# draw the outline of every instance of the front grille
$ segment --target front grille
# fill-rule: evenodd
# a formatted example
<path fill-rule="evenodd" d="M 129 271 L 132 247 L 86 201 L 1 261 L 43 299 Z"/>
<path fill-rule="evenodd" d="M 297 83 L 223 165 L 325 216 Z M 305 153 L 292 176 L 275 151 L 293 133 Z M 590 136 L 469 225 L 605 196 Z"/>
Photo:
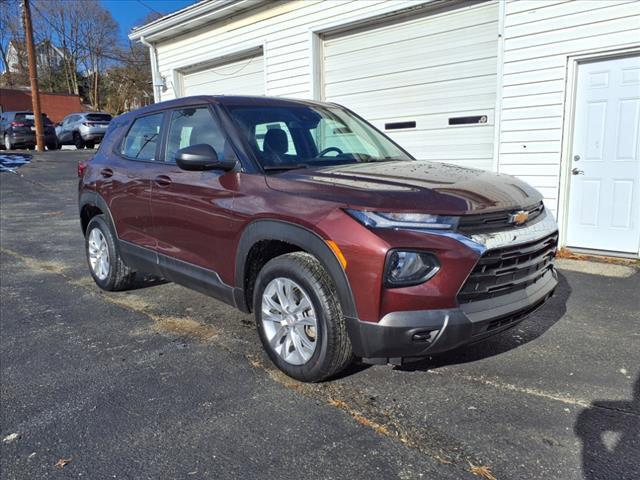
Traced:
<path fill-rule="evenodd" d="M 480 214 L 467 215 L 460 217 L 458 228 L 462 233 L 483 233 L 493 231 L 503 230 L 509 228 L 514 228 L 514 224 L 510 221 L 511 215 L 521 210 L 516 210 L 512 211 L 508 211 Z M 521 209 L 529 214 L 527 222 L 521 226 L 531 224 L 545 210 L 542 201 L 532 206 Z"/>
<path fill-rule="evenodd" d="M 473 302 L 508 294 L 518 290 L 524 289 L 540 280 L 553 266 L 552 261 L 557 249 L 558 233 L 554 233 L 535 241 L 520 244 L 486 251 L 480 258 L 458 295 L 458 302 L 463 303 Z"/>
<path fill-rule="evenodd" d="M 494 319 L 489 322 L 480 322 L 473 324 L 472 336 L 477 337 L 485 337 L 495 330 L 503 330 L 513 326 L 531 314 L 539 308 L 552 296 L 553 292 L 552 292 L 534 304 L 519 310 Z"/>

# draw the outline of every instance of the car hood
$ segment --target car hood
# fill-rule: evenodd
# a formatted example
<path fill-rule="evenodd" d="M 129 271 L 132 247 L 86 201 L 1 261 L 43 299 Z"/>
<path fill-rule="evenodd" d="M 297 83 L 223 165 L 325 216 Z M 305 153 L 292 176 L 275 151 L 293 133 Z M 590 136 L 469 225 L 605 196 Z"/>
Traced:
<path fill-rule="evenodd" d="M 268 176 L 267 183 L 270 188 L 281 192 L 334 202 L 349 207 L 387 211 L 419 211 L 447 215 L 457 215 L 506 210 L 528 207 L 542 200 L 541 195 L 529 185 L 511 176 L 436 162 L 422 161 L 387 161 L 294 170 Z"/>

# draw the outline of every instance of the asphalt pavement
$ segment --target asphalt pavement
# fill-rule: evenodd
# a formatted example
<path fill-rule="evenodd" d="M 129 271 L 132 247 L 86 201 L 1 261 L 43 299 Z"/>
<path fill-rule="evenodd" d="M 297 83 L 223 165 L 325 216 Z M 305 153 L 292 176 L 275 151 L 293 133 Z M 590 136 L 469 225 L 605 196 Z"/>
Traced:
<path fill-rule="evenodd" d="M 0 477 L 4 479 L 78 478 L 165 479 L 375 479 L 640 479 L 640 275 L 637 268 L 561 261 L 559 291 L 541 310 L 515 328 L 479 344 L 403 367 L 355 365 L 339 378 L 319 385 L 300 384 L 277 372 L 261 349 L 252 317 L 188 289 L 155 278 L 141 276 L 134 291 L 114 293 L 101 292 L 88 274 L 77 212 L 76 162 L 92 152 L 66 150 L 32 154 L 31 162 L 0 173 Z"/>

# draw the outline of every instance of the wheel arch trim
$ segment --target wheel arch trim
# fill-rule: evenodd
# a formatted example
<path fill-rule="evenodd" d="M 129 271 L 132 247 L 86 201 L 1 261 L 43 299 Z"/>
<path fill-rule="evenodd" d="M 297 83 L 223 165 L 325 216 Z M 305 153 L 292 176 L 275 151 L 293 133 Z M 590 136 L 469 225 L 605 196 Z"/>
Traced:
<path fill-rule="evenodd" d="M 343 313 L 346 317 L 357 318 L 357 311 L 353 295 L 348 278 L 337 256 L 321 236 L 309 229 L 296 224 L 281 220 L 262 219 L 251 222 L 244 230 L 241 236 L 236 253 L 235 276 L 236 304 L 244 311 L 250 311 L 244 294 L 246 263 L 251 248 L 260 241 L 271 240 L 286 242 L 300 248 L 310 254 L 314 255 L 323 265 L 334 282 Z"/>
<path fill-rule="evenodd" d="M 91 190 L 85 190 L 80 193 L 79 200 L 79 211 L 81 222 L 81 228 L 82 226 L 82 215 L 83 209 L 87 206 L 94 206 L 98 208 L 106 215 L 108 223 L 109 223 L 116 238 L 119 239 L 117 229 L 110 210 L 107 203 L 101 195 L 95 191 Z M 86 232 L 82 231 L 84 235 Z"/>

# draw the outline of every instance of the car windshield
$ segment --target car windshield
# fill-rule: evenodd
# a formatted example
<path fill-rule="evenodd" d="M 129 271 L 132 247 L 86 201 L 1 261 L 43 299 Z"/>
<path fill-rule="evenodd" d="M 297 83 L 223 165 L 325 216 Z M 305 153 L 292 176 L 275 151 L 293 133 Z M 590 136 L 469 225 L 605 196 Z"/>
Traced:
<path fill-rule="evenodd" d="M 382 134 L 365 122 L 342 108 L 311 105 L 297 106 L 232 106 L 228 107 L 232 117 L 238 126 L 265 170 L 285 170 L 294 168 L 317 167 L 342 164 L 396 160 L 411 160 L 412 158 Z"/>

